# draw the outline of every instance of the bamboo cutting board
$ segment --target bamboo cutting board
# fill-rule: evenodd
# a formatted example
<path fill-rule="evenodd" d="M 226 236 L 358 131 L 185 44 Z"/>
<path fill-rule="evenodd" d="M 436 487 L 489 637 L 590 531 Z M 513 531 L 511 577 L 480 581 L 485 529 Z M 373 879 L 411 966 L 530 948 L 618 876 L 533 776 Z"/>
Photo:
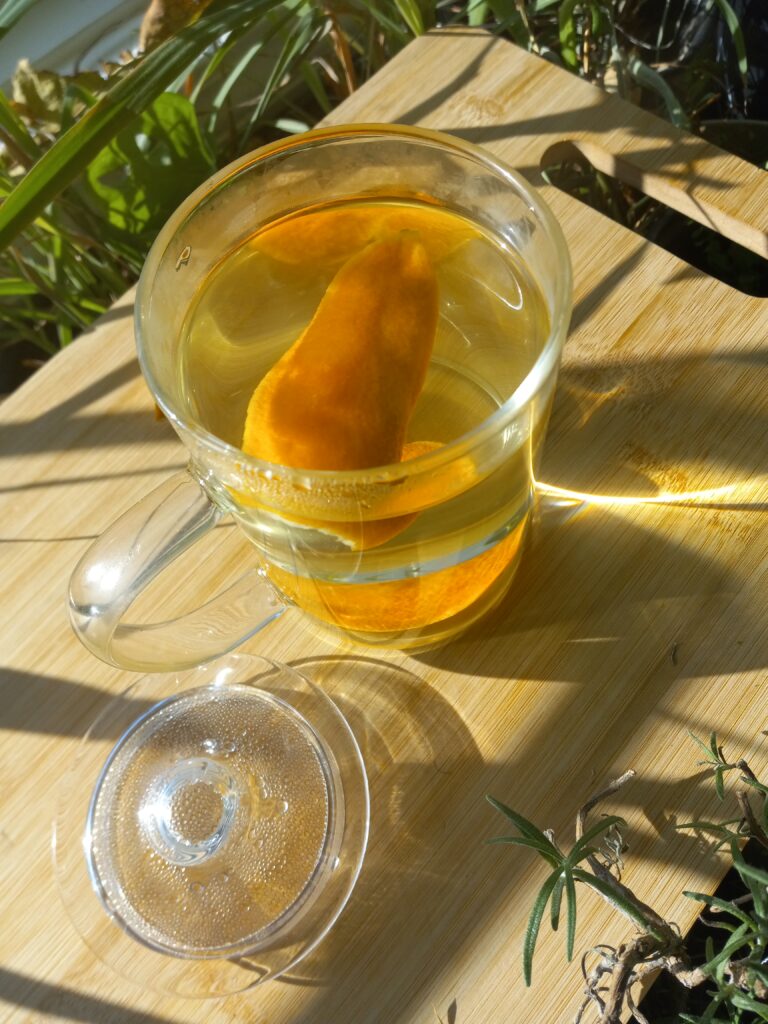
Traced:
<path fill-rule="evenodd" d="M 768 507 L 768 303 L 725 287 L 548 186 L 543 191 L 565 229 L 575 268 L 575 311 L 548 439 L 544 479 L 569 491 L 614 496 L 600 503 L 543 497 L 532 544 L 512 592 L 491 616 L 455 644 L 419 657 L 371 657 L 317 640 L 293 611 L 249 642 L 246 649 L 304 666 L 342 704 L 363 747 L 372 786 L 371 846 L 357 889 L 330 937 L 288 979 L 219 1003 L 193 1003 L 153 995 L 115 977 L 79 942 L 59 903 L 50 867 L 49 832 L 57 786 L 87 721 L 132 679 L 94 660 L 69 632 L 63 599 L 70 570 L 91 539 L 185 458 L 168 425 L 157 422 L 132 349 L 131 296 L 116 305 L 94 331 L 54 359 L 0 408 L 2 435 L 0 640 L 3 653 L 0 990 L 3 1021 L 70 1020 L 119 1024 L 246 1021 L 262 1024 L 498 1024 L 571 1021 L 581 996 L 578 965 L 564 966 L 564 938 L 543 927 L 531 991 L 523 986 L 520 963 L 524 924 L 545 869 L 526 852 L 482 845 L 505 828 L 483 799 L 488 791 L 570 842 L 576 807 L 608 779 L 633 766 L 639 777 L 605 807 L 629 818 L 625 882 L 685 930 L 696 915 L 682 888 L 713 890 L 724 868 L 699 839 L 674 830 L 675 822 L 701 816 L 733 816 L 733 805 L 719 807 L 686 733 L 718 730 L 728 751 L 766 773 L 766 511 Z M 764 254 L 768 251 L 768 179 L 765 174 L 484 33 L 452 30 L 418 39 L 334 114 L 334 121 L 397 121 L 439 128 L 480 143 L 539 182 L 541 161 L 577 147 L 593 161 Z M 248 544 L 223 525 L 187 565 L 200 598 L 240 573 Z M 576 950 L 627 938 L 630 929 L 588 893 L 581 893 Z M 157 592 L 157 606 L 182 608 L 187 581 L 181 572 Z M 638 503 L 638 497 L 705 490 L 709 497 L 686 506 Z"/>

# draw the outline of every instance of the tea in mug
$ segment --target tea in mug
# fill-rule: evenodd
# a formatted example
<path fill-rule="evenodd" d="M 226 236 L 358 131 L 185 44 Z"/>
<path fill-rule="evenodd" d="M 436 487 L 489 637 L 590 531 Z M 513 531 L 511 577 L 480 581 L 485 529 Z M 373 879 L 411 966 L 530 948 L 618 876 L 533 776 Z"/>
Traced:
<path fill-rule="evenodd" d="M 339 203 L 296 213 L 262 229 L 220 262 L 203 284 L 187 316 L 179 353 L 182 392 L 191 416 L 213 434 L 260 460 L 304 469 L 346 473 L 401 462 L 407 478 L 409 462 L 467 437 L 500 409 L 532 369 L 549 334 L 549 319 L 544 299 L 531 274 L 512 250 L 459 213 L 425 202 L 382 199 Z M 308 489 L 304 506 L 286 515 L 234 488 L 230 507 L 260 552 L 267 573 L 280 590 L 320 623 L 341 629 L 366 643 L 418 647 L 445 640 L 487 610 L 503 593 L 518 562 L 532 501 L 533 465 L 547 415 L 532 405 L 525 421 L 501 432 L 499 457 L 491 471 L 478 471 L 468 442 L 445 471 L 420 480 L 415 497 L 405 480 L 402 501 L 381 502 L 380 489 L 358 486 L 357 508 L 334 511 L 324 499 L 321 482 Z"/>

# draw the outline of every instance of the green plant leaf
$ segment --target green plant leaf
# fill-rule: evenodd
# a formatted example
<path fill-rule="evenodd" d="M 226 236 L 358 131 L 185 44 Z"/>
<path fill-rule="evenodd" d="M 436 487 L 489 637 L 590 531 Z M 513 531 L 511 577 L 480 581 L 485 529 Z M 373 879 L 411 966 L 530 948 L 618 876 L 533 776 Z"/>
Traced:
<path fill-rule="evenodd" d="M 373 0 L 350 0 L 349 6 L 370 16 L 380 27 L 388 32 L 397 45 L 404 45 L 410 37 L 406 29 L 394 19 L 390 17 L 388 12 L 391 5 L 386 4 L 381 7 Z"/>
<path fill-rule="evenodd" d="M 164 89 L 175 81 L 201 52 L 227 32 L 239 32 L 253 24 L 279 0 L 241 0 L 231 3 L 226 0 L 215 0 L 199 19 L 154 49 L 118 80 L 115 84 L 82 118 L 60 137 L 11 192 L 0 208 L 0 249 L 4 248 L 28 224 L 70 183 L 120 130 L 145 109 Z"/>
<path fill-rule="evenodd" d="M 30 282 L 18 277 L 8 277 L 4 278 L 0 278 L 0 296 L 14 296 L 33 295 L 38 294 L 38 290 L 36 286 Z"/>
<path fill-rule="evenodd" d="M 749 863 L 744 858 L 740 850 L 738 840 L 733 839 L 731 843 L 731 853 L 734 866 L 742 878 L 754 880 L 764 886 L 768 886 L 768 872 L 764 871 Z"/>
<path fill-rule="evenodd" d="M 518 45 L 525 46 L 529 43 L 529 35 L 515 0 L 489 0 L 489 5 L 497 21 L 494 31 L 499 32 L 505 32 L 511 36 Z"/>
<path fill-rule="evenodd" d="M 565 65 L 572 70 L 576 70 L 578 66 L 578 59 L 576 41 L 575 8 L 581 5 L 584 0 L 564 0 L 558 11 L 559 35 L 561 50 L 561 57 Z"/>
<path fill-rule="evenodd" d="M 485 0 L 474 0 L 467 7 L 467 14 L 468 24 L 473 27 L 479 27 L 485 24 L 488 19 L 489 13 L 489 3 Z"/>
<path fill-rule="evenodd" d="M 730 995 L 730 1003 L 740 1009 L 749 1011 L 757 1016 L 759 1020 L 768 1021 L 768 1005 L 755 999 L 744 992 L 734 989 Z"/>
<path fill-rule="evenodd" d="M 664 78 L 656 71 L 635 56 L 629 59 L 627 67 L 630 73 L 640 85 L 656 93 L 664 103 L 670 120 L 676 126 L 685 129 L 690 129 L 690 121 L 676 96 Z M 714 748 L 712 752 L 716 760 L 720 760 L 715 742 L 715 735 L 713 731 L 711 738 Z"/>
<path fill-rule="evenodd" d="M 746 924 L 754 927 L 754 923 L 749 915 L 731 902 L 718 897 L 692 891 L 683 891 L 683 895 L 689 898 L 703 903 L 710 907 L 715 907 L 732 915 Z"/>
<path fill-rule="evenodd" d="M 741 776 L 739 780 L 763 793 L 768 795 L 768 786 L 758 781 L 747 776 Z"/>
<path fill-rule="evenodd" d="M 567 959 L 570 963 L 573 957 L 576 927 L 576 890 L 573 875 L 571 870 L 566 868 L 565 873 L 567 908 L 567 930 L 566 951 Z"/>
<path fill-rule="evenodd" d="M 722 802 L 724 799 L 724 793 L 723 768 L 716 768 L 714 772 L 714 776 L 715 790 L 718 797 Z"/>
<path fill-rule="evenodd" d="M 316 101 L 324 114 L 328 114 L 332 108 L 332 104 L 322 79 L 315 65 L 308 60 L 304 60 L 300 66 L 300 72 Z"/>
<path fill-rule="evenodd" d="M 574 864 L 578 862 L 588 855 L 589 843 L 594 839 L 614 827 L 625 827 L 627 823 L 622 817 L 613 815 L 611 816 L 606 816 L 596 823 L 584 833 L 582 837 L 576 842 L 567 857 L 568 864 Z"/>
<path fill-rule="evenodd" d="M 728 0 L 713 0 L 714 5 L 718 8 L 731 34 L 736 52 L 740 73 L 744 78 L 748 72 L 748 63 L 744 35 L 741 25 L 734 9 Z"/>
<path fill-rule="evenodd" d="M 529 839 L 534 839 L 548 848 L 550 855 L 556 858 L 559 864 L 563 859 L 563 854 L 534 824 L 501 802 L 486 794 L 487 801 L 498 811 L 511 820 L 521 833 Z"/>
<path fill-rule="evenodd" d="M 550 910 L 551 912 L 551 926 L 553 931 L 557 931 L 559 926 L 559 922 L 562 898 L 565 882 L 565 876 L 561 874 L 556 883 L 552 893 Z"/>
<path fill-rule="evenodd" d="M 531 849 L 541 854 L 553 868 L 561 865 L 561 859 L 552 855 L 548 847 L 535 839 L 526 837 L 501 836 L 499 837 L 493 837 L 486 840 L 487 845 L 515 845 Z"/>
<path fill-rule="evenodd" d="M 622 893 L 605 881 L 578 867 L 573 867 L 572 872 L 574 879 L 582 882 L 593 889 L 615 906 L 620 909 L 643 930 L 654 937 L 661 939 L 662 938 L 638 907 Z"/>
<path fill-rule="evenodd" d="M 749 942 L 751 928 L 744 924 L 741 924 L 726 942 L 722 949 L 709 959 L 701 968 L 709 974 L 716 972 L 717 968 L 726 963 L 730 958 L 732 953 L 741 948 Z"/>
<path fill-rule="evenodd" d="M 281 50 L 270 71 L 269 75 L 248 122 L 241 136 L 239 147 L 242 151 L 254 126 L 263 115 L 275 91 L 279 85 L 287 69 L 299 54 L 306 52 L 319 31 L 312 14 L 308 13 L 298 19 L 286 34 Z"/>
<path fill-rule="evenodd" d="M 201 134 L 194 107 L 185 97 L 174 93 L 163 93 L 130 126 L 122 130 L 88 166 L 86 178 L 108 222 L 118 229 L 136 235 L 146 232 L 152 236 L 160 228 L 171 211 L 214 170 L 213 157 Z"/>
<path fill-rule="evenodd" d="M 2 38 L 13 26 L 38 0 L 4 0 L 0 4 L 0 38 Z"/>
<path fill-rule="evenodd" d="M 710 746 L 709 746 L 696 736 L 692 731 L 688 730 L 688 735 L 700 748 L 709 759 L 712 755 L 719 760 L 716 743 L 716 736 L 714 732 L 710 732 Z"/>
<path fill-rule="evenodd" d="M 413 0 L 394 0 L 395 5 L 403 20 L 412 34 L 416 36 L 422 35 L 425 30 L 425 26 L 422 13 L 417 3 Z"/>
<path fill-rule="evenodd" d="M 17 152 L 25 163 L 33 162 L 40 157 L 42 152 L 24 123 L 13 108 L 2 90 L 0 90 L 0 137 L 5 136 L 6 140 Z"/>
<path fill-rule="evenodd" d="M 540 926 L 550 896 L 560 876 L 560 872 L 557 868 L 547 879 L 542 886 L 535 900 L 529 919 L 524 941 L 523 962 L 524 977 L 526 986 L 530 986 L 532 977 L 532 962 Z"/>

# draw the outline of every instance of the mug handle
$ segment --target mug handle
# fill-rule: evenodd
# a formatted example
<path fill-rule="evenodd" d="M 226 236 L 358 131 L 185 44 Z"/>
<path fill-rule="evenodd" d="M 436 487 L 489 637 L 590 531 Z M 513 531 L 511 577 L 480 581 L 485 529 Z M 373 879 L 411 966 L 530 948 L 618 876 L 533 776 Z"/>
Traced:
<path fill-rule="evenodd" d="M 124 623 L 123 616 L 145 587 L 184 551 L 215 526 L 225 514 L 185 470 L 165 481 L 121 516 L 90 546 L 73 571 L 69 587 L 69 614 L 74 632 L 90 651 L 111 665 L 138 671 L 161 671 L 193 667 L 232 650 L 280 615 L 286 607 L 268 581 L 263 569 L 252 569 L 200 608 L 174 619 L 146 625 Z"/>

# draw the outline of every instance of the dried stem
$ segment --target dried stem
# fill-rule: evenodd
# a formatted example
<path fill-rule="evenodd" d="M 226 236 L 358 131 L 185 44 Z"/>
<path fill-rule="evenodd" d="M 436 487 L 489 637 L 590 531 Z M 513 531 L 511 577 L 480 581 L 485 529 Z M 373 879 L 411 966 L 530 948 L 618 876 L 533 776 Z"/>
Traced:
<path fill-rule="evenodd" d="M 582 971 L 586 980 L 585 999 L 575 1018 L 575 1024 L 579 1024 L 589 1005 L 597 1006 L 599 1024 L 620 1024 L 623 1009 L 629 1009 L 640 1024 L 648 1022 L 636 1008 L 631 991 L 632 987 L 648 974 L 662 969 L 668 971 L 683 985 L 690 988 L 702 983 L 707 977 L 700 969 L 691 968 L 678 929 L 635 895 L 633 891 L 617 879 L 608 866 L 601 863 L 596 856 L 590 855 L 587 859 L 592 872 L 612 889 L 624 901 L 629 902 L 648 923 L 648 930 L 616 949 L 607 946 L 595 947 L 600 956 L 597 965 L 587 974 L 585 957 L 582 961 Z M 616 792 L 636 774 L 630 769 L 587 801 L 578 812 L 576 823 L 576 840 L 583 838 L 589 813 L 602 801 Z M 604 899 L 636 924 L 636 920 L 605 894 Z"/>
<path fill-rule="evenodd" d="M 639 899 L 634 892 L 618 880 L 606 866 L 602 864 L 594 855 L 590 855 L 587 860 L 594 874 L 613 888 L 617 894 L 631 902 L 658 934 L 658 938 L 669 946 L 670 950 L 680 948 L 680 937 L 677 931 L 651 907 Z M 583 837 L 588 815 L 599 803 L 619 790 L 624 784 L 635 776 L 635 771 L 630 769 L 611 782 L 602 790 L 589 799 L 579 810 L 576 822 L 576 837 L 577 841 Z M 635 923 L 633 919 L 618 905 L 612 902 L 613 907 Z"/>
<path fill-rule="evenodd" d="M 326 6 L 325 11 L 329 21 L 331 39 L 343 73 L 345 86 L 347 95 L 351 95 L 357 89 L 357 80 L 352 53 L 346 35 L 340 25 L 334 11 L 330 6 Z"/>

